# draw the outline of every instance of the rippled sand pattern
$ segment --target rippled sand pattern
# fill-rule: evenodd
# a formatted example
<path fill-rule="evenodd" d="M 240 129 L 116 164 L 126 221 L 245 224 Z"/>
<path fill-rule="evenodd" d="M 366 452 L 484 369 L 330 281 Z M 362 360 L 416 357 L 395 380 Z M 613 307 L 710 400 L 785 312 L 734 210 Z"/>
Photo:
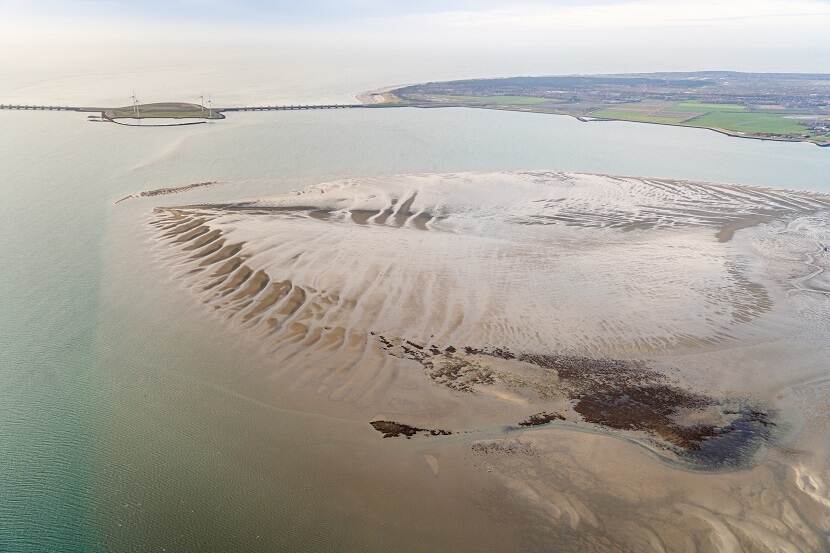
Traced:
<path fill-rule="evenodd" d="M 727 514 L 713 498 L 728 496 L 729 481 L 686 476 L 665 487 L 667 495 L 688 485 L 709 487 L 710 497 L 677 501 L 612 485 L 614 500 L 598 509 L 562 481 L 565 476 L 614 482 L 613 470 L 601 462 L 579 466 L 579 448 L 604 433 L 644 446 L 667 462 L 655 474 L 669 482 L 677 467 L 713 469 L 751 467 L 795 429 L 794 413 L 813 382 L 807 361 L 773 392 L 746 378 L 725 392 L 693 387 L 695 362 L 721 375 L 746 365 L 744 349 L 795 337 L 826 343 L 829 335 L 826 241 L 830 198 L 817 194 L 713 184 L 560 173 L 497 173 L 412 176 L 335 181 L 277 197 L 229 203 L 156 208 L 150 220 L 161 260 L 208 310 L 270 353 L 274 360 L 274 377 L 368 409 L 374 428 L 385 436 L 437 440 L 452 433 L 481 437 L 507 425 L 534 433 L 525 440 L 498 438 L 476 441 L 471 452 L 500 477 L 520 501 L 531 503 L 569 551 L 822 551 L 822 501 L 827 501 L 821 473 L 786 459 L 778 470 L 762 464 L 759 488 L 782 503 L 777 508 L 751 496 L 735 500 L 735 509 L 747 509 L 752 515 Z M 559 451 L 554 446 L 559 426 L 593 433 L 575 435 L 572 447 Z M 793 359 L 797 350 L 776 344 L 774 358 Z M 670 527 L 675 515 L 692 521 L 684 534 Z M 649 528 L 633 532 L 631 508 Z M 629 375 L 621 385 L 615 367 Z"/>
<path fill-rule="evenodd" d="M 161 239 L 177 249 L 179 261 L 198 277 L 204 301 L 252 325 L 261 323 L 272 331 L 291 329 L 293 339 L 332 332 L 345 338 L 371 330 L 426 341 L 483 346 L 497 344 L 527 350 L 575 349 L 591 354 L 648 354 L 682 346 L 695 347 L 739 339 L 759 331 L 749 323 L 772 307 L 766 290 L 747 274 L 748 260 L 717 241 L 728 230 L 791 213 L 815 211 L 830 206 L 826 197 L 723 186 L 581 175 L 513 174 L 482 176 L 407 177 L 380 181 L 347 181 L 313 187 L 299 194 L 252 202 L 159 210 L 155 222 Z M 255 271 L 257 284 L 244 286 Z"/>
<path fill-rule="evenodd" d="M 626 230 L 696 226 L 716 228 L 718 240 L 728 241 L 736 230 L 775 219 L 787 214 L 811 212 L 830 208 L 830 199 L 823 195 L 806 192 L 796 192 L 719 184 L 682 181 L 609 177 L 603 195 L 603 204 L 598 206 L 593 192 L 573 194 L 566 198 L 558 197 L 542 201 L 544 212 L 528 217 L 533 223 L 542 224 L 557 222 L 578 226 L 588 226 Z M 573 179 L 576 185 L 579 181 L 579 176 L 562 176 Z M 543 173 L 538 176 L 544 180 L 548 175 Z"/>

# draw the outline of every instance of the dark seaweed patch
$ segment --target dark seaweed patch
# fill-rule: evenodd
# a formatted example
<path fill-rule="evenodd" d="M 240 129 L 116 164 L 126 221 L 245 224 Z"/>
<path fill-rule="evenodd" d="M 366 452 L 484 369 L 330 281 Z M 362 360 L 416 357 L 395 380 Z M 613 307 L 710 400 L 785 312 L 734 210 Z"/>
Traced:
<path fill-rule="evenodd" d="M 550 370 L 551 378 L 571 402 L 573 413 L 568 416 L 553 412 L 543 412 L 532 415 L 518 423 L 524 427 L 537 426 L 556 420 L 569 420 L 588 423 L 613 430 L 643 432 L 653 437 L 660 446 L 675 453 L 683 460 L 706 469 L 727 468 L 745 465 L 770 437 L 772 414 L 764 410 L 750 407 L 735 398 L 717 398 L 684 388 L 670 381 L 666 375 L 642 361 L 554 354 L 516 353 L 501 347 L 477 348 L 449 346 L 443 348 L 433 344 L 423 345 L 410 341 L 376 335 L 382 347 L 392 354 L 419 362 L 433 381 L 458 391 L 475 392 L 476 386 L 494 384 L 498 375 L 480 356 L 517 361 L 533 365 L 542 370 L 542 380 Z M 680 413 L 700 414 L 691 418 L 707 422 L 682 423 Z"/>
<path fill-rule="evenodd" d="M 531 415 L 518 423 L 521 426 L 527 427 L 532 426 L 538 426 L 550 423 L 555 420 L 565 420 L 564 416 L 555 412 L 542 412 Z"/>
<path fill-rule="evenodd" d="M 769 413 L 747 408 L 740 411 L 730 413 L 739 416 L 724 427 L 720 428 L 713 434 L 704 438 L 682 454 L 684 460 L 697 465 L 713 468 L 738 468 L 743 465 L 755 455 L 762 445 L 769 440 L 771 431 L 775 424 L 771 421 Z"/>
<path fill-rule="evenodd" d="M 466 392 L 473 392 L 478 384 L 495 384 L 494 372 L 488 367 L 479 364 L 464 356 L 455 355 L 455 349 L 451 346 L 442 351 L 435 345 L 424 346 L 409 340 L 401 340 L 374 334 L 383 349 L 395 355 L 416 361 L 421 364 L 429 377 L 436 382 L 454 390 Z"/>
<path fill-rule="evenodd" d="M 440 429 L 425 429 L 416 427 L 393 421 L 377 420 L 369 423 L 374 429 L 383 434 L 383 438 L 396 437 L 404 436 L 408 439 L 418 434 L 433 436 L 446 435 L 453 434 L 449 431 Z"/>

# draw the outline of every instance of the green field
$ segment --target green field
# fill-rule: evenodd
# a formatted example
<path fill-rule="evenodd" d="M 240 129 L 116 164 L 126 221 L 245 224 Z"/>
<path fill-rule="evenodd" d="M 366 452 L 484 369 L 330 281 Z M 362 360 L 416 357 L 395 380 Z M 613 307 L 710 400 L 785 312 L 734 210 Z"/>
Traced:
<path fill-rule="evenodd" d="M 495 95 L 497 96 L 443 96 L 440 98 L 455 102 L 466 103 L 484 104 L 493 105 L 536 105 L 550 101 L 550 100 L 542 97 L 524 96 Z"/>
<path fill-rule="evenodd" d="M 689 126 L 720 129 L 748 134 L 802 135 L 809 132 L 806 126 L 796 120 L 787 118 L 785 114 L 773 112 L 752 112 L 737 104 L 717 104 L 685 101 L 681 102 L 648 105 L 644 103 L 628 104 L 612 109 L 603 109 L 590 112 L 589 115 L 609 119 L 637 122 L 672 124 L 680 124 Z"/>
<path fill-rule="evenodd" d="M 746 107 L 735 104 L 720 104 L 704 103 L 693 101 L 686 101 L 682 102 L 667 102 L 622 104 L 615 108 L 603 109 L 592 112 L 591 115 L 613 119 L 642 122 L 677 124 L 699 116 L 714 112 L 744 112 Z"/>
<path fill-rule="evenodd" d="M 406 103 L 420 107 L 457 106 L 567 115 L 583 119 L 613 120 L 711 129 L 732 135 L 757 139 L 812 142 L 827 145 L 830 97 L 830 90 L 816 81 L 792 74 L 764 74 L 730 73 L 728 80 L 719 72 L 675 73 L 676 83 L 670 86 L 643 79 L 643 74 L 618 75 L 609 81 L 608 75 L 557 75 L 537 77 L 517 77 L 437 82 L 409 86 L 394 90 Z M 665 79 L 667 75 L 660 73 L 653 76 Z"/>
<path fill-rule="evenodd" d="M 684 102 L 678 102 L 671 106 L 671 110 L 680 111 L 699 112 L 703 113 L 719 111 L 736 112 L 744 111 L 746 110 L 745 106 L 734 104 L 724 104 L 704 103 L 693 101 L 688 101 Z"/>
<path fill-rule="evenodd" d="M 678 124 L 688 119 L 691 114 L 679 115 L 661 115 L 659 111 L 655 112 L 620 110 L 605 109 L 591 112 L 588 115 L 592 116 L 625 121 L 672 124 Z"/>
<path fill-rule="evenodd" d="M 701 127 L 708 127 L 747 133 L 801 134 L 808 132 L 805 126 L 791 119 L 787 119 L 783 115 L 775 113 L 753 112 L 711 112 L 687 121 L 686 125 Z"/>
<path fill-rule="evenodd" d="M 674 101 L 649 100 L 601 106 L 592 110 L 583 108 L 572 113 L 611 120 L 684 126 L 716 129 L 748 135 L 765 136 L 776 135 L 782 138 L 805 137 L 810 134 L 809 128 L 798 120 L 787 118 L 785 113 L 773 111 L 748 111 L 748 107 L 738 104 L 722 104 L 690 100 Z M 526 106 L 529 111 L 546 112 L 565 109 L 566 105 L 544 97 L 515 95 L 468 96 L 464 95 L 441 95 L 431 97 L 429 101 L 464 105 L 475 107 Z M 819 142 L 828 142 L 826 137 L 811 135 L 809 139 Z"/>

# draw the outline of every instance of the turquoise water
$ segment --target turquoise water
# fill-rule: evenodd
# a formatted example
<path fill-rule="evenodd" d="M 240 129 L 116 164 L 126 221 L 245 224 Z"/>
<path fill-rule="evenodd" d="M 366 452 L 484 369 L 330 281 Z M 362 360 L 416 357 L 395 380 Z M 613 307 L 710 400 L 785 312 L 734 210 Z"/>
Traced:
<path fill-rule="evenodd" d="M 402 484 L 383 471 L 387 463 L 408 464 L 406 450 L 377 459 L 373 434 L 357 445 L 337 442 L 358 423 L 352 419 L 306 413 L 289 398 L 271 398 L 258 392 L 258 360 L 245 356 L 246 346 L 223 334 L 177 291 L 167 272 L 156 267 L 142 221 L 153 205 L 243 197 L 282 192 L 326 179 L 415 172 L 541 169 L 668 177 L 775 186 L 830 192 L 830 150 L 806 144 L 786 144 L 735 139 L 707 131 L 621 123 L 582 123 L 566 117 L 478 110 L 383 109 L 351 111 L 237 114 L 218 124 L 166 129 L 136 129 L 89 123 L 75 113 L 0 113 L 0 227 L 3 235 L 0 330 L 0 551 L 210 551 L 433 550 L 436 546 L 498 550 L 509 537 L 492 530 L 473 531 L 483 507 L 453 504 L 440 507 L 430 503 L 448 495 L 418 479 Z M 188 196 L 136 200 L 113 206 L 113 200 L 142 190 L 217 179 L 228 183 Z M 470 524 L 450 524 L 459 507 L 469 508 Z M 431 525 L 431 533 L 396 522 L 408 519 Z M 378 478 L 369 480 L 352 466 L 370 466 Z M 422 505 L 405 500 L 417 488 Z"/>

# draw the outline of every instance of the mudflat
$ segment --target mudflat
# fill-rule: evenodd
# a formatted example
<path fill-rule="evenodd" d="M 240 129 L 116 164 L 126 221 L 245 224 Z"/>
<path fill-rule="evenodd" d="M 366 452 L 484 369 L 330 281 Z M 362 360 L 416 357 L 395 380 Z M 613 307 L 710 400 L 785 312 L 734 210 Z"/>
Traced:
<path fill-rule="evenodd" d="M 324 410 L 364 419 L 364 431 L 392 449 L 417 440 L 427 445 L 414 451 L 438 478 L 443 461 L 493 477 L 527 516 L 520 522 L 495 517 L 501 524 L 523 526 L 522 550 L 546 550 L 554 540 L 561 551 L 637 551 L 646 546 L 674 552 L 732 546 L 734 550 L 819 551 L 830 525 L 830 493 L 826 489 L 829 399 L 819 392 L 829 381 L 824 360 L 830 352 L 830 288 L 827 283 L 830 195 L 721 184 L 569 173 L 526 172 L 411 175 L 332 181 L 280 196 L 197 205 L 158 205 L 147 218 L 160 263 L 168 266 L 182 292 L 203 304 L 205 313 L 273 359 L 273 371 L 262 386 L 311 394 L 327 405 Z"/>

